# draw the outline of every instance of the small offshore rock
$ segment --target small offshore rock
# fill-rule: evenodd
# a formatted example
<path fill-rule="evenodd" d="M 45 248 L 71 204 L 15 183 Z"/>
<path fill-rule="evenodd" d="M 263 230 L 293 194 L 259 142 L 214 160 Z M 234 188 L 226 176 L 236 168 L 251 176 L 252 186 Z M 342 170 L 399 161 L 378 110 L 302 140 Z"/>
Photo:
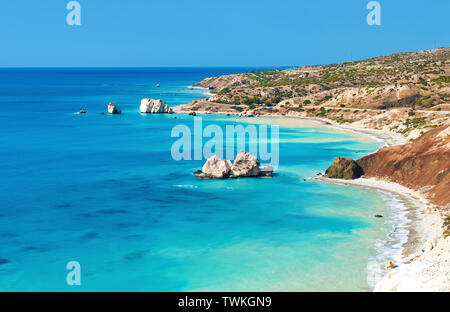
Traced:
<path fill-rule="evenodd" d="M 114 103 L 110 102 L 108 105 L 108 114 L 121 114 L 121 110 L 118 109 Z"/>
<path fill-rule="evenodd" d="M 273 172 L 274 170 L 272 166 L 270 165 L 265 165 L 267 166 L 260 167 L 260 174 L 261 176 L 272 177 Z"/>

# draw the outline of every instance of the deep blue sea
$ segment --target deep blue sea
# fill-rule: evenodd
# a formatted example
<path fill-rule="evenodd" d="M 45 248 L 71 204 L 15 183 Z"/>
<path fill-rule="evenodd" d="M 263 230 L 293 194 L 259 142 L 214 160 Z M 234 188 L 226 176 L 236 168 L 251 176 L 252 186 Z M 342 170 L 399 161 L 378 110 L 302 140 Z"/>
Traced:
<path fill-rule="evenodd" d="M 213 181 L 196 179 L 191 172 L 202 167 L 204 160 L 176 161 L 171 158 L 172 128 L 180 123 L 193 128 L 193 117 L 185 115 L 143 115 L 138 112 L 141 97 L 160 98 L 173 107 L 205 96 L 202 90 L 192 90 L 187 87 L 207 77 L 250 70 L 245 68 L 151 68 L 142 69 L 0 69 L 0 291 L 332 291 L 368 291 L 382 272 L 381 266 L 398 252 L 398 242 L 386 238 L 399 218 L 393 213 L 401 210 L 401 204 L 395 196 L 369 189 L 328 184 L 309 179 L 327 168 L 335 156 L 359 157 L 379 149 L 380 143 L 365 137 L 321 127 L 280 127 L 279 166 L 275 178 L 242 179 Z M 202 126 L 263 122 L 268 120 L 205 115 Z M 77 260 L 81 266 L 81 286 L 68 286 L 66 263 Z M 122 115 L 105 115 L 107 102 L 114 102 L 124 111 Z M 87 110 L 87 114 L 75 114 L 81 109 Z M 374 214 L 382 214 L 386 218 L 376 219 Z"/>

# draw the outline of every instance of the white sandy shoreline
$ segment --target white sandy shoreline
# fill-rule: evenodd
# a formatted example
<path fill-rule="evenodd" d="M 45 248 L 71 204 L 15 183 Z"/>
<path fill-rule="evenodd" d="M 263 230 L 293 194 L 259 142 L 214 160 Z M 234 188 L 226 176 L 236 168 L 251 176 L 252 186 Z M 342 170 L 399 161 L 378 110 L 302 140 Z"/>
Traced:
<path fill-rule="evenodd" d="M 402 145 L 407 143 L 407 139 L 400 134 L 389 131 L 364 128 L 359 127 L 351 125 L 343 125 L 336 122 L 324 119 L 314 119 L 321 121 L 327 125 L 332 127 L 357 133 L 366 135 L 381 143 L 385 146 L 389 146 Z"/>
<path fill-rule="evenodd" d="M 376 284 L 374 291 L 450 291 L 449 277 L 450 267 L 450 256 L 448 252 L 450 245 L 450 238 L 442 239 L 442 227 L 443 221 L 438 209 L 437 209 L 426 199 L 419 193 L 396 183 L 380 180 L 373 178 L 362 178 L 354 180 L 350 180 L 330 179 L 321 177 L 319 180 L 328 183 L 357 186 L 380 190 L 390 193 L 400 195 L 404 204 L 408 210 L 408 217 L 410 221 L 408 228 L 408 240 L 403 246 L 401 263 L 395 263 L 396 267 L 389 272 L 383 279 Z M 436 267 L 440 269 L 430 270 L 430 267 Z"/>

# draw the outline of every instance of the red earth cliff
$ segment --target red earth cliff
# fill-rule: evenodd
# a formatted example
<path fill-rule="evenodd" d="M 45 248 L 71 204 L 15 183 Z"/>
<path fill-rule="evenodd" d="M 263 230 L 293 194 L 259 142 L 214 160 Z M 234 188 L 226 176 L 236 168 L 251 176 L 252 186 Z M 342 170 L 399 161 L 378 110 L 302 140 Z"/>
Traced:
<path fill-rule="evenodd" d="M 357 161 L 358 165 L 362 167 L 366 178 L 374 177 L 400 184 L 414 190 L 421 190 L 434 204 L 443 206 L 450 205 L 450 126 L 443 126 L 429 131 L 411 143 L 404 145 L 385 148 L 381 149 L 377 152 L 364 157 Z"/>

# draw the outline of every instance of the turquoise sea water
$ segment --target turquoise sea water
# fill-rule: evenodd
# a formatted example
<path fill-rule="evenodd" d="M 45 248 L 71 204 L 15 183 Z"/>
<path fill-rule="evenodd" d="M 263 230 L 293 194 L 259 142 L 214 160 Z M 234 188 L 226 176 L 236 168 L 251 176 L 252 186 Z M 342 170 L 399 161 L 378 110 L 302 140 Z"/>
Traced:
<path fill-rule="evenodd" d="M 171 129 L 182 123 L 193 128 L 193 118 L 185 115 L 142 115 L 137 111 L 142 97 L 161 98 L 173 107 L 203 96 L 202 91 L 186 88 L 206 77 L 242 71 L 247 69 L 192 68 L 186 69 L 69 69 L 0 70 L 0 233 L 0 291 L 191 291 L 195 290 L 230 291 L 332 291 L 361 291 L 370 290 L 383 262 L 399 248 L 397 241 L 386 241 L 396 219 L 375 219 L 374 214 L 392 215 L 392 205 L 402 206 L 390 195 L 367 189 L 327 184 L 309 179 L 329 165 L 335 156 L 355 157 L 355 153 L 371 153 L 379 147 L 379 143 L 325 128 L 280 128 L 280 162 L 276 177 L 217 181 L 198 180 L 191 173 L 202 166 L 204 161 L 174 161 L 171 156 Z M 82 286 L 68 286 L 66 265 L 70 260 L 81 263 Z M 239 123 L 235 118 L 208 115 L 203 117 L 203 125 L 215 124 L 222 126 Z M 102 115 L 109 101 L 115 102 L 124 113 L 116 116 Z M 81 109 L 89 111 L 86 115 L 73 114 Z"/>

